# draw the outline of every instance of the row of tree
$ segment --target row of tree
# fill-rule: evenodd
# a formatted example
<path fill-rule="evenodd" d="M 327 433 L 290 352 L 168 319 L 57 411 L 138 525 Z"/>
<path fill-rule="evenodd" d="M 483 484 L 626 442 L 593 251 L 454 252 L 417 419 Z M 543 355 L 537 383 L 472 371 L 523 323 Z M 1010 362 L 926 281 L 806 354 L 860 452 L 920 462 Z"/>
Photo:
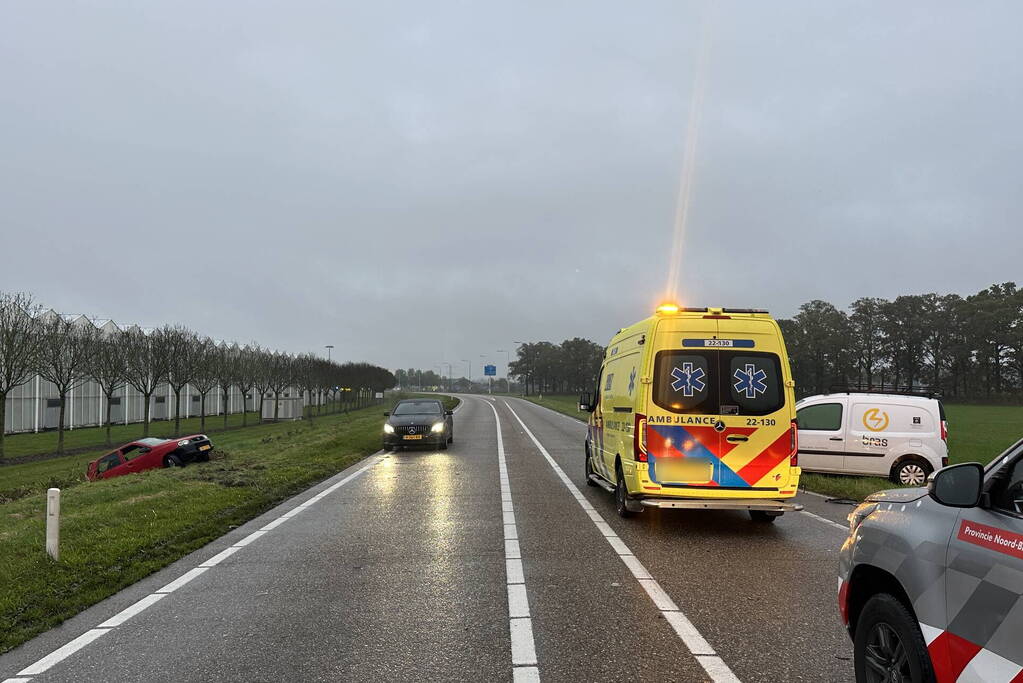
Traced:
<path fill-rule="evenodd" d="M 176 398 L 175 431 L 180 430 L 181 398 L 187 384 L 200 395 L 200 417 L 205 431 L 206 400 L 217 391 L 222 392 L 225 408 L 232 387 L 238 387 L 243 401 L 243 424 L 247 421 L 248 397 L 253 391 L 258 392 L 260 414 L 264 396 L 274 396 L 274 420 L 279 416 L 279 398 L 291 387 L 339 406 L 343 390 L 354 388 L 381 391 L 393 387 L 396 379 L 388 370 L 366 363 L 335 363 L 310 354 L 292 354 L 264 349 L 255 344 L 244 345 L 220 343 L 180 326 L 168 326 L 148 332 L 136 327 L 105 334 L 88 321 L 44 312 L 28 295 L 0 293 L 0 458 L 4 457 L 4 425 L 7 394 L 37 376 L 53 384 L 59 397 L 58 452 L 64 451 L 65 405 L 71 392 L 89 380 L 95 382 L 107 399 L 104 422 L 110 443 L 110 398 L 127 386 L 134 388 L 144 399 L 144 434 L 149 435 L 151 398 L 160 386 L 169 386 Z"/>
<path fill-rule="evenodd" d="M 443 389 L 465 393 L 482 393 L 490 391 L 500 393 L 509 393 L 509 384 L 506 378 L 494 378 L 485 382 L 472 381 L 465 377 L 452 378 L 441 375 L 432 370 L 410 369 L 399 369 L 394 372 L 398 388 L 405 391 L 434 391 Z"/>
<path fill-rule="evenodd" d="M 571 393 L 591 391 L 602 363 L 604 348 L 592 341 L 576 337 L 557 344 L 545 341 L 522 344 L 517 351 L 517 358 L 509 364 L 509 374 L 518 378 L 525 393 Z"/>
<path fill-rule="evenodd" d="M 1023 393 L 1023 291 L 1010 282 L 991 286 L 971 296 L 928 294 L 898 296 L 894 299 L 861 298 L 853 302 L 846 312 L 825 301 L 815 300 L 802 305 L 794 318 L 779 321 L 787 344 L 798 391 L 803 395 L 828 391 L 831 387 L 848 383 L 931 388 L 956 399 L 1019 400 Z"/>

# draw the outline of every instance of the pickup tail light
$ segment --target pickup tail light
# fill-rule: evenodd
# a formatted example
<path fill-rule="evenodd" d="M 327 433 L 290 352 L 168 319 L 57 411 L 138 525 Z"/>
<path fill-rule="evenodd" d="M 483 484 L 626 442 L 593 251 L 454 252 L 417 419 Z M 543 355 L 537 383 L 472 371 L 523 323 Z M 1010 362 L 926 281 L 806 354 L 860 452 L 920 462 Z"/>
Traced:
<path fill-rule="evenodd" d="M 790 426 L 790 467 L 798 467 L 798 427 L 797 422 L 793 420 Z"/>
<path fill-rule="evenodd" d="M 646 416 L 641 414 L 635 413 L 633 448 L 634 446 L 634 459 L 639 462 L 647 462 L 647 434 L 646 436 L 647 423 Z"/>

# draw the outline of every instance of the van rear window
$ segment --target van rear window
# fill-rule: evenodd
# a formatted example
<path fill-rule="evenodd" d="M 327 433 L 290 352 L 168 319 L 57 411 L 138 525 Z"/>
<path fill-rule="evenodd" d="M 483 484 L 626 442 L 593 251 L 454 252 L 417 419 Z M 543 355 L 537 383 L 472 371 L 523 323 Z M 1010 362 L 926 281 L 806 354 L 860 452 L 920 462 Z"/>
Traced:
<path fill-rule="evenodd" d="M 687 350 L 660 351 L 656 356 L 654 367 L 653 400 L 656 405 L 672 412 L 718 415 L 765 415 L 776 411 L 784 406 L 785 397 L 779 360 L 776 354 L 745 351 L 715 350 L 697 351 Z"/>

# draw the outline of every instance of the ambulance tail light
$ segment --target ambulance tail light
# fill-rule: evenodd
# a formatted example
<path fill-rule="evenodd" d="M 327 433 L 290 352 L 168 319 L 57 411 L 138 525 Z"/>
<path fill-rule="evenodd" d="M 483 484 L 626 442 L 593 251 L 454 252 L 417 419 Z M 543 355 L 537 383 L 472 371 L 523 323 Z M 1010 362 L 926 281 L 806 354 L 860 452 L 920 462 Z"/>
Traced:
<path fill-rule="evenodd" d="M 645 415 L 635 413 L 634 434 L 634 457 L 637 462 L 647 462 L 647 420 Z"/>
<path fill-rule="evenodd" d="M 797 422 L 793 420 L 790 426 L 790 467 L 798 467 L 798 429 Z"/>

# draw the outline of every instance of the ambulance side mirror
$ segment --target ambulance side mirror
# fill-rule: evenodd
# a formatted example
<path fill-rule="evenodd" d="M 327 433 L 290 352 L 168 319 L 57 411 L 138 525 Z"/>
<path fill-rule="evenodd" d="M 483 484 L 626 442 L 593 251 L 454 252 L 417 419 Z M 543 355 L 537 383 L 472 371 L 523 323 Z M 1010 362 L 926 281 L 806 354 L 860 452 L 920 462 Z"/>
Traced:
<path fill-rule="evenodd" d="M 592 395 L 588 393 L 580 395 L 579 402 L 579 412 L 585 412 L 592 413 L 595 407 L 592 400 Z"/>

